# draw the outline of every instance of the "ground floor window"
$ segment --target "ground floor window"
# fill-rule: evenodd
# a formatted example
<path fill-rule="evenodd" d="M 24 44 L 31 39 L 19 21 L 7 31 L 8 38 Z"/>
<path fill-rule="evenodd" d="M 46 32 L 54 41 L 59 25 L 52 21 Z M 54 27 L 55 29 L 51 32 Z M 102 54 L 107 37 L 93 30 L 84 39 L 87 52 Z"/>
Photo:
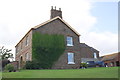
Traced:
<path fill-rule="evenodd" d="M 74 59 L 74 53 L 68 53 L 68 64 L 75 64 Z"/>

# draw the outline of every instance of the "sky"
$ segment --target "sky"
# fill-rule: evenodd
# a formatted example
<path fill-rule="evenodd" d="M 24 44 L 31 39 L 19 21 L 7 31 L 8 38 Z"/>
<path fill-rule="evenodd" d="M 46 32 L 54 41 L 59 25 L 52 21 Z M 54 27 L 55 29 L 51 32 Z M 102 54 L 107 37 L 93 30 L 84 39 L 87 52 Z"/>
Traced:
<path fill-rule="evenodd" d="M 61 8 L 63 17 L 63 21 L 64 20 L 68 23 L 81 35 L 80 37 L 80 41 L 81 43 L 85 43 L 90 46 L 100 51 L 100 56 L 112 53 L 114 53 L 118 52 L 118 0 L 73 0 L 0 0 L 0 46 L 5 46 L 5 48 L 12 49 L 12 53 L 15 54 L 15 46 L 20 40 L 27 32 L 29 30 L 33 27 L 46 21 L 50 19 L 50 12 L 51 6 L 55 6 L 58 8 L 56 9 Z"/>

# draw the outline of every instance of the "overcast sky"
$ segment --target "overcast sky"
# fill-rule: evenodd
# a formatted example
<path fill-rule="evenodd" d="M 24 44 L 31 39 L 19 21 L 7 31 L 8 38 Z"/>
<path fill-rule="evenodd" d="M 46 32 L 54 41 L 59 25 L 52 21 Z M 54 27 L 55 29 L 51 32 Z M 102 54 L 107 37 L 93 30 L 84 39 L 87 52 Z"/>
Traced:
<path fill-rule="evenodd" d="M 73 0 L 0 0 L 0 46 L 4 46 L 7 48 L 12 49 L 12 52 L 15 53 L 15 49 L 14 47 L 19 41 L 27 32 L 29 29 L 37 25 L 50 19 L 50 12 L 51 6 L 55 6 L 58 8 L 56 9 L 61 8 L 63 13 L 63 19 L 68 23 L 81 34 L 80 38 L 80 42 L 83 43 L 85 43 L 94 48 L 100 51 L 100 55 L 110 54 L 111 53 L 118 52 L 118 0 Z"/>

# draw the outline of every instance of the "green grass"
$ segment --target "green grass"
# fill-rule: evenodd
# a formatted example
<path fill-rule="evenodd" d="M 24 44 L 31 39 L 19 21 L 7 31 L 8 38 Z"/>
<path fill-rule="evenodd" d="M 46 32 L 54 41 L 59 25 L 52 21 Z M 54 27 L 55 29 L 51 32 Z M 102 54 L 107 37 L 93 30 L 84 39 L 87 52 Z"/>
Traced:
<path fill-rule="evenodd" d="M 109 67 L 107 68 L 96 68 L 80 69 L 75 69 L 59 70 L 22 70 L 19 72 L 3 72 L 2 76 L 4 77 L 2 78 L 118 78 L 118 67 Z"/>

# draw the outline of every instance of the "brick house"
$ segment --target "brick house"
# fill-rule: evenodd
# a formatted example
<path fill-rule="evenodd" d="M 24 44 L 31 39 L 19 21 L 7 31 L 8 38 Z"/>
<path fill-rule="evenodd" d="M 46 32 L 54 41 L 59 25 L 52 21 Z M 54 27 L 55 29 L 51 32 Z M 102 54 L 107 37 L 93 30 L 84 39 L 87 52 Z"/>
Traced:
<path fill-rule="evenodd" d="M 60 10 L 53 9 L 53 6 L 51 9 L 51 13 L 50 20 L 47 21 L 32 28 L 27 32 L 23 38 L 19 41 L 15 47 L 16 49 L 16 62 L 17 60 L 19 64 L 19 68 L 20 68 L 24 65 L 26 61 L 32 61 L 32 37 L 33 33 L 37 32 L 43 34 L 59 34 L 64 35 L 65 39 L 66 48 L 64 52 L 59 58 L 57 62 L 56 61 L 52 68 L 53 69 L 65 69 L 78 68 L 80 67 L 81 59 L 82 58 L 98 58 L 99 56 L 99 51 L 91 47 L 90 47 L 84 43 L 80 43 L 79 36 L 80 38 L 80 34 L 75 30 L 66 22 L 62 19 L 62 12 L 60 8 L 58 9 Z"/>
<path fill-rule="evenodd" d="M 103 56 L 102 57 L 101 62 L 102 60 L 105 64 L 105 66 L 112 67 L 116 66 L 120 66 L 120 52 L 116 53 L 115 53 Z"/>

